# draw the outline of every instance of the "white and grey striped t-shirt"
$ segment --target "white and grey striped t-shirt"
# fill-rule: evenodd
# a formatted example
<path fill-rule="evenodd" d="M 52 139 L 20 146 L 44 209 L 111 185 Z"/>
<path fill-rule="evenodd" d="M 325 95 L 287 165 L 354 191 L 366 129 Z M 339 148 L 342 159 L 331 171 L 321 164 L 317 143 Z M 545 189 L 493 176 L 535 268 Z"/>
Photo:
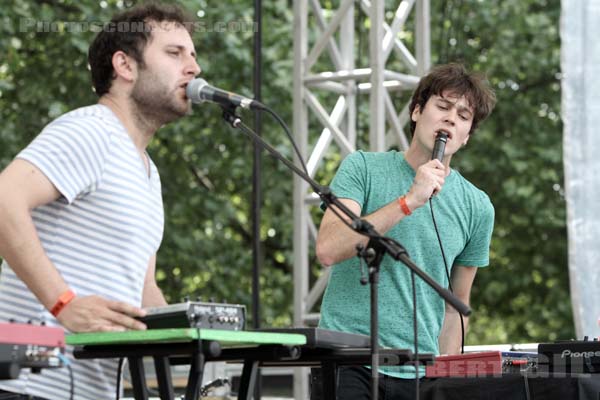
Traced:
<path fill-rule="evenodd" d="M 157 251 L 162 238 L 164 218 L 159 175 L 155 165 L 149 158 L 150 172 L 146 171 L 144 162 L 122 124 L 107 106 L 94 105 L 74 110 L 60 117 L 48 125 L 36 139 L 17 156 L 32 163 L 42 171 L 62 194 L 58 200 L 32 210 L 33 219 L 45 251 L 68 284 L 78 296 L 98 295 L 140 306 L 145 275 L 150 257 Z M 0 321 L 43 322 L 50 326 L 58 326 L 57 320 L 44 308 L 4 261 L 0 274 Z M 69 349 L 75 378 L 75 398 L 93 400 L 114 398 L 117 373 L 116 360 L 74 360 Z M 67 368 L 55 369 L 44 369 L 41 374 L 33 374 L 26 370 L 22 370 L 18 380 L 0 381 L 0 389 L 53 399 L 68 399 L 70 382 Z"/>

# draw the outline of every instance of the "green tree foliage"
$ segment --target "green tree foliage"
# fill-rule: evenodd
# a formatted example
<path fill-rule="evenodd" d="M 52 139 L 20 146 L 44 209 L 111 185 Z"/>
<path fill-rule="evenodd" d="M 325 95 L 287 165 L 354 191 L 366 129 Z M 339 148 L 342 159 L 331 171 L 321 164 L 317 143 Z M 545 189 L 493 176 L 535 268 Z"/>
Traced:
<path fill-rule="evenodd" d="M 476 312 L 473 318 L 471 339 L 480 342 L 539 341 L 573 337 L 573 329 L 568 280 L 565 199 L 563 190 L 562 125 L 560 118 L 560 51 L 559 30 L 560 0 L 517 1 L 509 0 L 494 5 L 477 1 L 450 1 L 439 4 L 431 16 L 443 16 L 437 23 L 432 23 L 433 52 L 438 62 L 462 61 L 487 74 L 497 94 L 498 104 L 492 116 L 474 135 L 464 153 L 457 157 L 457 167 L 476 184 L 489 194 L 496 208 L 496 222 L 492 245 L 491 268 L 480 272 L 473 291 L 473 302 Z"/>
<path fill-rule="evenodd" d="M 476 312 L 471 324 L 471 342 L 533 341 L 572 336 L 571 310 L 568 300 L 565 215 L 562 181 L 558 20 L 560 7 L 559 0 L 508 0 L 496 4 L 473 0 L 432 2 L 432 54 L 434 62 L 462 61 L 488 74 L 500 100 L 492 118 L 481 127 L 455 166 L 490 195 L 496 207 L 496 223 L 490 269 L 479 272 L 472 300 Z M 251 140 L 222 122 L 218 107 L 211 105 L 194 108 L 193 114 L 160 130 L 148 150 L 161 171 L 166 215 L 165 235 L 158 257 L 158 280 L 171 302 L 188 295 L 251 304 L 251 247 L 250 212 L 252 149 Z M 0 165 L 5 166 L 51 119 L 73 108 L 95 102 L 86 65 L 87 48 L 99 24 L 129 3 L 112 0 L 7 0 L 0 12 Z M 183 4 L 198 18 L 194 38 L 203 76 L 212 84 L 251 96 L 253 15 L 251 2 L 236 0 L 217 2 L 184 0 Z M 283 325 L 291 323 L 292 295 L 292 174 L 265 155 L 262 170 L 263 213 L 261 223 L 263 269 L 261 277 L 262 325 Z M 264 1 L 264 76 L 263 99 L 291 123 L 293 48 L 291 1 Z M 263 135 L 291 159 L 291 145 L 279 127 L 265 116 Z M 340 157 L 334 155 L 317 177 L 326 184 L 337 167 Z M 359 98 L 361 143 L 365 140 L 368 98 Z M 367 56 L 365 29 L 369 21 L 363 16 L 357 26 L 364 34 L 356 36 L 363 58 Z M 252 114 L 242 113 L 247 124 L 252 123 Z"/>

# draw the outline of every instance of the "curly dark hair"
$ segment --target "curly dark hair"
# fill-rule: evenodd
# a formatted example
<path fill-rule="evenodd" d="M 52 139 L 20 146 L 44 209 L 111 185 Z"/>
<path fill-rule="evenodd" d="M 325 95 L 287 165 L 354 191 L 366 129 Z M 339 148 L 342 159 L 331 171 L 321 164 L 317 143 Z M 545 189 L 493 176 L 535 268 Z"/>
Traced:
<path fill-rule="evenodd" d="M 469 134 L 471 134 L 477 129 L 478 124 L 488 117 L 495 105 L 496 99 L 494 91 L 492 90 L 484 76 L 476 73 L 469 73 L 463 64 L 454 63 L 434 67 L 429 74 L 423 77 L 420 81 L 417 88 L 413 94 L 409 108 L 409 114 L 411 116 L 417 105 L 421 111 L 429 99 L 432 95 L 436 95 L 440 96 L 445 93 L 449 93 L 455 96 L 464 96 L 474 111 L 473 120 Z M 414 134 L 416 123 L 411 120 L 411 136 Z"/>
<path fill-rule="evenodd" d="M 191 32 L 190 28 L 192 20 L 185 11 L 177 6 L 150 2 L 138 5 L 114 16 L 97 35 L 89 49 L 88 56 L 88 61 L 91 71 L 92 83 L 96 93 L 99 97 L 109 92 L 114 76 L 114 70 L 112 64 L 113 54 L 118 51 L 122 51 L 132 57 L 141 67 L 145 66 L 143 58 L 143 51 L 151 39 L 153 23 L 170 22 L 183 26 Z"/>

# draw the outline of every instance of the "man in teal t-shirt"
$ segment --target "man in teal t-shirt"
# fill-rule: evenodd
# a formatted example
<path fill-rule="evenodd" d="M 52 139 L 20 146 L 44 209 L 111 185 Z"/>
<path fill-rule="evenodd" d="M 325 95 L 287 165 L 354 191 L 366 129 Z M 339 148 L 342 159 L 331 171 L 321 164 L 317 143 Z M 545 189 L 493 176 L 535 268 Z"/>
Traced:
<path fill-rule="evenodd" d="M 470 183 L 458 172 L 450 168 L 451 157 L 466 144 L 479 123 L 489 115 L 495 103 L 495 96 L 483 77 L 468 72 L 459 63 L 436 67 L 421 80 L 412 98 L 410 106 L 412 142 L 405 154 L 396 151 L 373 153 L 359 151 L 349 155 L 342 163 L 331 185 L 331 189 L 347 207 L 371 223 L 378 232 L 395 239 L 405 247 L 411 259 L 442 286 L 449 287 L 448 274 L 454 294 L 467 304 L 477 268 L 488 266 L 490 240 L 493 227 L 494 209 L 487 195 Z M 317 242 L 317 256 L 324 266 L 333 265 L 329 282 L 322 302 L 320 327 L 339 331 L 370 334 L 370 288 L 360 284 L 361 273 L 360 262 L 356 255 L 356 244 L 366 245 L 368 239 L 351 231 L 329 208 L 322 219 Z M 412 289 L 410 269 L 386 255 L 381 263 L 379 290 L 379 339 L 381 346 L 414 349 Z M 416 278 L 419 352 L 439 354 L 456 354 L 460 352 L 462 339 L 461 319 L 452 307 L 445 307 L 444 302 L 424 281 Z M 383 398 L 413 398 L 414 384 L 404 378 L 414 378 L 414 367 L 381 367 L 380 372 L 380 392 Z M 370 399 L 370 369 L 358 366 L 341 368 L 338 377 L 338 399 Z M 449 136 L 442 161 L 431 160 L 435 139 L 441 131 Z M 446 270 L 431 213 L 430 198 L 447 265 L 450 270 Z M 465 330 L 468 319 L 464 318 Z"/>

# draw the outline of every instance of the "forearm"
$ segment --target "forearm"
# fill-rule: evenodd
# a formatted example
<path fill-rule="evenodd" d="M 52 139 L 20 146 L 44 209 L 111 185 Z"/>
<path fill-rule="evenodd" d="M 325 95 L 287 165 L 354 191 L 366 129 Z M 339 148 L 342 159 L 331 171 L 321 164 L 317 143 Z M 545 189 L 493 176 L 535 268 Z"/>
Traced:
<path fill-rule="evenodd" d="M 357 251 L 356 247 L 360 244 L 364 246 L 368 241 L 367 237 L 357 233 L 349 227 L 342 220 L 338 220 L 331 223 L 319 233 L 319 237 L 317 243 L 317 257 L 323 265 L 329 266 L 349 258 L 356 256 Z M 377 212 L 372 215 L 364 217 L 363 218 L 373 225 L 375 230 L 382 234 L 391 228 L 376 223 L 377 217 Z"/>
<path fill-rule="evenodd" d="M 335 219 L 329 218 L 328 222 L 321 227 L 317 241 L 317 256 L 323 265 L 329 266 L 355 256 L 357 252 L 356 248 L 357 244 L 366 245 L 369 239 L 365 236 L 357 233 L 350 228 L 341 220 L 334 216 Z M 380 209 L 362 218 L 370 223 L 378 233 L 384 234 L 405 217 L 397 198 Z M 416 207 L 409 204 L 412 210 Z"/>
<path fill-rule="evenodd" d="M 53 307 L 61 293 L 67 290 L 68 286 L 47 255 L 41 243 L 29 212 L 26 208 L 8 204 L 4 201 L 0 206 L 0 254 L 7 262 L 15 273 L 27 286 L 44 306 L 48 309 Z"/>
<path fill-rule="evenodd" d="M 144 287 L 142 301 L 142 307 L 146 308 L 149 307 L 156 307 L 165 306 L 168 304 L 160 288 L 153 282 L 149 283 L 147 282 Z"/>
<path fill-rule="evenodd" d="M 447 308 L 441 332 L 438 339 L 440 354 L 460 354 L 462 346 L 462 334 L 460 314 L 456 310 Z M 463 316 L 464 326 L 464 331 L 466 336 L 469 319 L 468 317 Z"/>
<path fill-rule="evenodd" d="M 156 282 L 155 274 L 156 272 L 156 254 L 153 254 L 148 261 L 148 265 L 146 273 L 142 295 L 142 307 L 158 307 L 167 305 L 167 303 L 162 292 L 158 286 Z"/>

